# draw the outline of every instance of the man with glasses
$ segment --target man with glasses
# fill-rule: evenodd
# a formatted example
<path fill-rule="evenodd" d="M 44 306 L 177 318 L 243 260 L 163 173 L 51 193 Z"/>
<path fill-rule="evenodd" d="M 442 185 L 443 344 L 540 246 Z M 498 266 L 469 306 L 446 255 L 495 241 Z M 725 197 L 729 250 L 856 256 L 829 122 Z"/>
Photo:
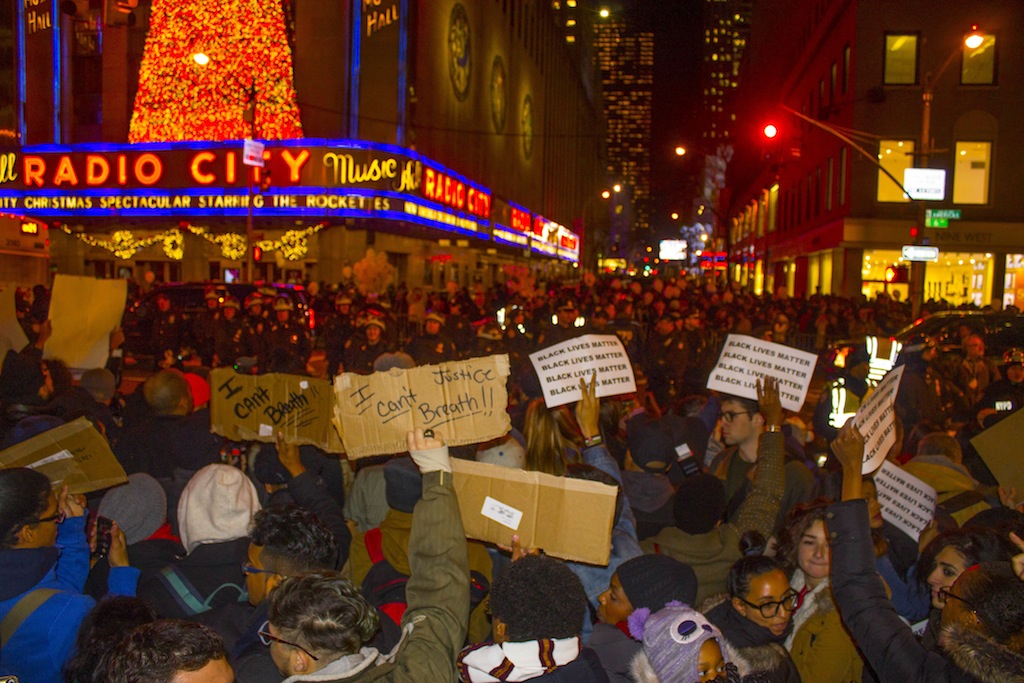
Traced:
<path fill-rule="evenodd" d="M 469 574 L 465 536 L 451 476 L 448 448 L 429 431 L 417 430 L 408 434 L 409 452 L 422 474 L 423 495 L 414 510 L 409 546 L 411 574 L 406 590 L 408 608 L 402 619 L 402 641 L 388 657 L 366 644 L 378 626 L 379 616 L 349 581 L 333 571 L 283 579 L 269 597 L 269 623 L 260 634 L 280 672 L 293 681 L 394 681 L 431 683 L 456 680 L 455 659 L 466 637 L 469 608 Z"/>
<path fill-rule="evenodd" d="M 751 483 L 761 452 L 761 435 L 767 431 L 781 431 L 781 425 L 767 423 L 755 400 L 732 396 L 723 396 L 721 400 L 720 420 L 721 440 L 727 447 L 712 464 L 711 471 L 724 482 L 727 495 L 726 520 L 735 523 L 738 519 L 741 505 L 751 491 Z M 811 500 L 815 490 L 815 478 L 797 453 L 792 452 L 792 444 L 786 443 L 785 488 L 782 503 L 777 513 L 774 528 L 778 530 L 789 511 L 798 504 Z"/>

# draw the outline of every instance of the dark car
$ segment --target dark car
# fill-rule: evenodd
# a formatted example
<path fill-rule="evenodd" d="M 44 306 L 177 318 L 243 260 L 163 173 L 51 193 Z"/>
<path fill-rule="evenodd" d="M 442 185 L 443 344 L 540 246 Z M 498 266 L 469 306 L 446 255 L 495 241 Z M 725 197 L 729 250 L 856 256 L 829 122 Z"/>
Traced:
<path fill-rule="evenodd" d="M 171 283 L 157 286 L 129 304 L 124 316 L 122 325 L 126 336 L 125 351 L 134 356 L 149 354 L 147 342 L 150 336 L 154 315 L 157 310 L 156 297 L 164 293 L 170 300 L 172 310 L 179 312 L 186 321 L 191 321 L 195 315 L 206 309 L 205 298 L 206 292 L 212 289 L 221 301 L 229 294 L 237 298 L 243 306 L 247 296 L 257 289 L 273 286 L 278 297 L 286 297 L 291 300 L 295 308 L 293 315 L 312 328 L 305 290 L 299 285 L 264 283 L 238 283 L 207 282 L 203 283 Z M 195 346 L 187 341 L 186 346 Z M 186 329 L 191 326 L 186 322 Z"/>
<path fill-rule="evenodd" d="M 939 312 L 918 320 L 894 333 L 889 339 L 879 339 L 868 349 L 873 358 L 878 358 L 878 362 L 872 362 L 872 371 L 876 364 L 883 375 L 882 361 L 896 358 L 898 348 L 889 356 L 892 341 L 901 346 L 917 336 L 924 335 L 935 341 L 942 355 L 962 353 L 959 329 L 964 324 L 973 333 L 980 334 L 984 340 L 986 357 L 993 359 L 997 364 L 1001 364 L 1004 351 L 1012 347 L 1024 347 L 1024 314 L 1003 312 L 963 311 L 958 310 Z M 846 356 L 858 342 L 847 340 L 831 345 L 831 360 L 834 367 L 844 367 Z"/>

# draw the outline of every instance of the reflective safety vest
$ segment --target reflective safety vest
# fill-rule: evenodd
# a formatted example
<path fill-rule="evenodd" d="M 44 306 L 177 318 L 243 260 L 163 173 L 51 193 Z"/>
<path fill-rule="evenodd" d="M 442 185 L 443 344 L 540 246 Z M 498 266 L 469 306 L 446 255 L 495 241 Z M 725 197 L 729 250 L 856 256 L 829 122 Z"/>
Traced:
<path fill-rule="evenodd" d="M 828 386 L 831 398 L 831 409 L 828 416 L 828 424 L 839 430 L 850 418 L 854 416 L 863 402 L 870 395 L 871 389 L 869 388 L 864 397 L 859 397 L 846 387 L 845 377 L 839 377 Z"/>

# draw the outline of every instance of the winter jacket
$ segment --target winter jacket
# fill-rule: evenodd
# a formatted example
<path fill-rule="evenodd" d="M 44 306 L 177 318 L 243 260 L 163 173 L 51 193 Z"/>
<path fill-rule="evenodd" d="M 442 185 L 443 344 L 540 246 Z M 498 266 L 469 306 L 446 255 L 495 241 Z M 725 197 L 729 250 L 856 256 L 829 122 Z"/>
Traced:
<path fill-rule="evenodd" d="M 465 534 L 450 473 L 432 472 L 423 475 L 423 494 L 415 509 L 409 543 L 409 559 L 411 575 L 406 587 L 408 608 L 402 619 L 403 639 L 391 653 L 383 655 L 373 648 L 364 648 L 358 653 L 340 659 L 317 672 L 289 677 L 286 682 L 314 681 L 318 683 L 380 681 L 392 683 L 438 683 L 456 680 L 455 660 L 465 640 L 469 609 L 469 574 Z"/>
<path fill-rule="evenodd" d="M 607 676 L 610 683 L 633 683 L 630 673 L 630 665 L 635 656 L 642 648 L 642 643 L 630 637 L 617 626 L 598 622 L 594 627 L 589 641 L 588 646 L 597 656 Z"/>
<path fill-rule="evenodd" d="M 208 607 L 213 610 L 232 602 L 243 603 L 247 601 L 246 581 L 241 571 L 241 564 L 248 559 L 249 538 L 240 538 L 229 541 L 201 544 L 183 558 L 169 566 L 175 567 L 195 589 L 195 595 L 199 602 L 206 602 Z M 151 604 L 161 618 L 172 618 L 189 619 L 195 616 L 182 602 L 180 595 L 161 576 L 161 572 L 148 573 L 139 586 L 139 597 Z"/>
<path fill-rule="evenodd" d="M 654 535 L 663 529 L 674 525 L 673 505 L 675 490 L 667 476 L 644 471 L 638 472 L 626 470 L 621 472 L 624 490 L 636 519 L 638 536 L 641 540 Z"/>
<path fill-rule="evenodd" d="M 185 416 L 174 415 L 153 416 L 138 424 L 125 427 L 114 449 L 115 455 L 127 473 L 145 472 L 158 479 L 172 479 L 176 468 L 192 472 L 196 471 L 207 465 L 220 462 L 220 452 L 223 441 L 221 437 L 210 433 L 210 416 L 208 408 L 203 408 Z M 177 501 L 169 499 L 168 504 L 171 510 L 173 504 Z"/>
<path fill-rule="evenodd" d="M 802 460 L 794 445 L 783 439 L 784 457 L 784 487 L 781 502 L 769 526 L 761 526 L 759 530 L 765 538 L 769 538 L 775 530 L 781 527 L 789 511 L 797 505 L 811 500 L 815 496 L 816 484 L 814 476 Z M 737 447 L 731 447 L 716 458 L 717 464 L 712 472 L 725 482 L 727 505 L 725 517 L 727 521 L 738 525 L 741 505 L 750 494 L 752 487 L 750 473 L 755 464 L 747 462 L 740 457 Z M 767 533 L 761 529 L 767 528 Z"/>
<path fill-rule="evenodd" d="M 774 683 L 801 683 L 800 675 L 795 664 L 783 645 L 788 631 L 780 636 L 775 636 L 770 630 L 747 619 L 735 610 L 728 595 L 723 593 L 713 596 L 703 603 L 700 610 L 714 626 L 719 629 L 726 640 L 750 670 L 761 673 L 765 680 Z"/>
<path fill-rule="evenodd" d="M 874 570 L 874 555 L 865 501 L 858 500 L 839 503 L 829 506 L 827 524 L 831 540 L 832 580 L 834 595 L 844 622 L 864 654 L 868 664 L 876 673 L 881 683 L 1019 683 L 1024 680 L 1024 656 L 976 632 L 956 627 L 944 629 L 941 638 L 945 653 L 930 652 L 920 645 L 908 626 L 900 619 L 886 595 L 884 585 Z"/>
<path fill-rule="evenodd" d="M 95 604 L 92 598 L 82 593 L 88 572 L 90 551 L 85 538 L 86 516 L 68 518 L 59 525 L 56 547 L 25 549 L 0 549 L 0 619 L 4 618 L 25 594 L 37 588 L 55 589 L 59 591 L 37 608 L 21 625 L 0 653 L 0 675 L 17 675 L 21 681 L 35 683 L 63 683 L 62 669 L 72 651 L 80 624 Z M 139 574 L 138 570 L 131 567 L 114 567 L 109 572 L 109 594 L 134 596 Z"/>
<path fill-rule="evenodd" d="M 908 473 L 920 479 L 936 490 L 939 505 L 945 508 L 960 526 L 976 514 L 991 507 L 977 491 L 979 485 L 964 467 L 955 463 L 946 456 L 934 455 L 918 455 L 903 465 L 903 469 Z M 951 500 L 966 493 L 961 499 L 962 503 Z"/>
<path fill-rule="evenodd" d="M 864 664 L 850 636 L 844 627 L 835 603 L 827 580 L 815 588 L 806 592 L 803 603 L 794 615 L 793 632 L 787 640 L 788 649 L 802 680 L 811 683 L 861 683 Z M 790 583 L 793 589 L 803 592 L 806 587 L 805 578 L 801 570 L 797 569 Z"/>
<path fill-rule="evenodd" d="M 724 523 L 704 534 L 690 535 L 673 526 L 666 529 L 641 544 L 646 552 L 665 554 L 692 567 L 698 579 L 697 603 L 701 602 L 711 596 L 726 591 L 726 578 L 730 567 L 742 557 L 739 545 L 742 534 L 749 530 L 756 530 L 766 538 L 770 536 L 783 495 L 783 435 L 779 432 L 765 432 L 759 438 L 758 472 L 750 492 L 742 503 L 735 523 Z"/>
<path fill-rule="evenodd" d="M 581 581 L 591 606 L 597 606 L 598 598 L 608 587 L 612 576 L 623 562 L 643 554 L 641 547 L 637 539 L 636 524 L 628 498 L 624 497 L 621 514 L 618 522 L 612 530 L 611 541 L 611 552 L 608 564 L 603 566 L 574 562 L 565 563 Z M 613 477 L 621 485 L 622 480 L 619 468 L 604 444 L 583 449 L 582 455 L 585 463 L 601 470 Z M 592 620 L 588 610 L 581 635 L 583 642 L 588 642 L 593 626 Z"/>

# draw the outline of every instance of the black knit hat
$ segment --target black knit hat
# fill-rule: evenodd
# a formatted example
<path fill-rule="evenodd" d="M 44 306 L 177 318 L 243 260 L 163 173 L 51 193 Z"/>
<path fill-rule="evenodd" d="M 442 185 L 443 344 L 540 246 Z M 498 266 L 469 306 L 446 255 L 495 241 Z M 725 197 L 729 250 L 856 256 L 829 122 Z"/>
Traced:
<path fill-rule="evenodd" d="M 418 468 L 408 455 L 390 459 L 384 466 L 385 494 L 387 503 L 389 507 L 401 512 L 412 513 L 416 504 L 420 500 L 422 493 L 422 479 Z"/>
<path fill-rule="evenodd" d="M 713 475 L 702 473 L 683 479 L 674 499 L 674 515 L 677 527 L 688 534 L 697 535 L 706 533 L 715 528 L 716 523 L 722 519 L 726 508 L 726 494 L 723 482 Z"/>
<path fill-rule="evenodd" d="M 653 613 L 662 609 L 668 602 L 675 601 L 691 605 L 696 599 L 698 584 L 694 570 L 688 565 L 665 555 L 652 555 L 635 557 L 621 564 L 616 571 L 621 585 L 634 610 L 646 607 Z"/>

